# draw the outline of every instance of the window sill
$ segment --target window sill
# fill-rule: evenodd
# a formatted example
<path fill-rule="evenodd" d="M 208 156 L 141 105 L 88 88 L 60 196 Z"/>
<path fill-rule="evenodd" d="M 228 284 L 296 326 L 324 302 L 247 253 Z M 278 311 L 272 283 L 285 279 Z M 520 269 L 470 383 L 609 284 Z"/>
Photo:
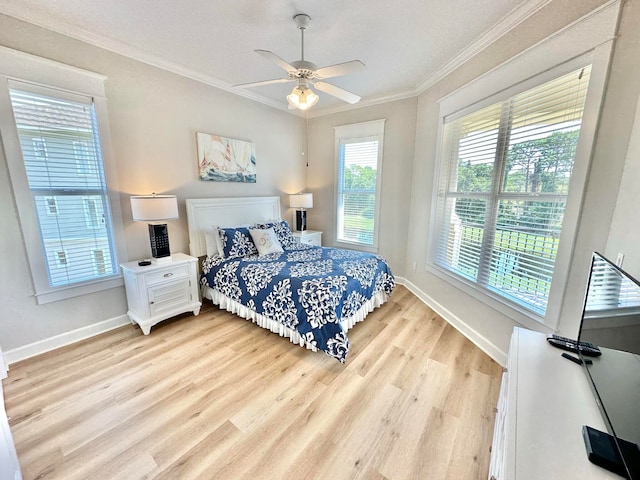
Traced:
<path fill-rule="evenodd" d="M 337 248 L 342 248 L 361 251 L 377 254 L 378 252 L 378 246 L 371 246 L 362 244 L 355 242 L 334 241 L 333 246 Z"/>
<path fill-rule="evenodd" d="M 40 305 L 98 292 L 109 289 L 119 287 L 124 285 L 124 280 L 122 276 L 115 276 L 110 278 L 91 282 L 73 286 L 63 287 L 44 292 L 36 293 L 35 295 L 37 303 Z"/>
<path fill-rule="evenodd" d="M 428 272 L 436 276 L 449 284 L 511 319 L 526 328 L 538 331 L 542 329 L 548 329 L 548 334 L 555 330 L 552 319 L 546 319 L 522 308 L 487 291 L 478 289 L 442 268 L 430 263 L 426 263 L 425 267 Z"/>

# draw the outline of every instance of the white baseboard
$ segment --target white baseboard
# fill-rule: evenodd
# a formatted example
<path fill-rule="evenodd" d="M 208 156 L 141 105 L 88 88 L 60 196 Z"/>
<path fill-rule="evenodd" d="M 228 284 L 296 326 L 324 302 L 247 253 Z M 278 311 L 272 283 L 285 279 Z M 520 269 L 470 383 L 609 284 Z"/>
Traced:
<path fill-rule="evenodd" d="M 5 362 L 4 356 L 1 349 L 0 350 L 0 380 L 6 378 L 8 370 L 7 365 Z"/>
<path fill-rule="evenodd" d="M 485 337 L 475 330 L 467 325 L 464 321 L 455 315 L 432 298 L 407 279 L 403 277 L 396 277 L 397 283 L 404 286 L 420 299 L 424 303 L 435 312 L 499 364 L 505 367 L 507 359 L 507 353 L 503 351 Z"/>
<path fill-rule="evenodd" d="M 7 351 L 4 356 L 4 358 L 8 365 L 59 348 L 91 337 L 131 323 L 126 314 L 67 332 Z"/>

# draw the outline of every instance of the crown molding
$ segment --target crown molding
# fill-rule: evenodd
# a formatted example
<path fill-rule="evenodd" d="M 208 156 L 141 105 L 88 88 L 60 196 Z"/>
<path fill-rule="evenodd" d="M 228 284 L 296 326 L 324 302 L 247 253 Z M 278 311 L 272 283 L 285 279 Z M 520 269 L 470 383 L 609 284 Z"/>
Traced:
<path fill-rule="evenodd" d="M 336 105 L 324 108 L 312 108 L 306 116 L 309 118 L 314 118 L 347 111 L 381 104 L 415 97 L 420 93 L 416 90 L 408 90 L 366 99 L 355 104 L 336 104 Z"/>
<path fill-rule="evenodd" d="M 26 15 L 16 9 L 7 8 L 0 13 L 17 19 L 95 46 L 149 65 L 199 82 L 269 106 L 286 112 L 288 107 L 285 102 L 278 102 L 246 90 L 235 88 L 230 84 L 212 76 L 151 54 L 123 42 L 91 32 L 65 22 L 57 22 L 48 17 L 42 17 L 32 12 Z"/>
<path fill-rule="evenodd" d="M 553 1 L 551 0 L 527 0 L 515 8 L 506 16 L 487 30 L 484 34 L 464 49 L 457 55 L 422 82 L 417 85 L 415 89 L 419 95 L 454 71 L 490 45 L 527 19 Z"/>
<path fill-rule="evenodd" d="M 146 64 L 199 82 L 297 116 L 305 116 L 305 112 L 290 111 L 286 102 L 280 102 L 246 90 L 237 88 L 213 76 L 164 59 L 127 44 L 64 22 L 58 22 L 46 16 L 39 15 L 33 11 L 26 14 L 18 8 L 8 7 L 1 13 L 35 25 L 141 62 Z M 419 84 L 405 91 L 382 95 L 354 105 L 345 104 L 324 109 L 314 109 L 308 114 L 309 118 L 317 117 L 417 96 L 458 68 L 489 45 L 494 42 L 552 1 L 553 0 L 526 0 L 501 20 L 490 28 L 479 38 L 463 50 L 456 56 Z"/>

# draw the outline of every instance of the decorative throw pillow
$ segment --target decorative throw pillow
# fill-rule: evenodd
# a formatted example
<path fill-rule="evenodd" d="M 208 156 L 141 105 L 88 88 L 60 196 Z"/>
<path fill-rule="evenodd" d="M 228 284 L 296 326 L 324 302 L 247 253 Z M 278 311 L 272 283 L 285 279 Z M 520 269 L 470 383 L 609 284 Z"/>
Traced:
<path fill-rule="evenodd" d="M 290 228 L 288 223 L 284 220 L 280 220 L 261 224 L 256 224 L 255 227 L 259 229 L 265 229 L 272 228 L 277 236 L 278 240 L 281 245 L 284 249 L 295 247 L 297 243 Z"/>
<path fill-rule="evenodd" d="M 219 233 L 222 245 L 222 250 L 224 258 L 231 258 L 244 257 L 259 254 L 249 232 L 248 228 L 242 227 L 239 228 L 218 228 Z"/>
<path fill-rule="evenodd" d="M 282 253 L 283 249 L 272 227 L 267 229 L 249 229 L 249 232 L 257 249 L 260 256 L 263 256 L 272 253 Z"/>
<path fill-rule="evenodd" d="M 205 238 L 206 251 L 208 257 L 213 257 L 217 255 L 223 256 L 223 250 L 222 243 L 217 225 L 204 230 Z"/>

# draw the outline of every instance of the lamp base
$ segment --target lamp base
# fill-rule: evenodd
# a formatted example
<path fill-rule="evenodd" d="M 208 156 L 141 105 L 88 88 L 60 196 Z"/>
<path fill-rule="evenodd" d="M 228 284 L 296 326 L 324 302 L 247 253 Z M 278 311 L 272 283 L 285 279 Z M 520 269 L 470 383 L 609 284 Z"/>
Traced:
<path fill-rule="evenodd" d="M 306 210 L 297 210 L 296 213 L 296 226 L 295 224 L 296 231 L 306 231 L 307 229 L 307 214 Z"/>
<path fill-rule="evenodd" d="M 152 258 L 151 263 L 154 265 L 158 265 L 169 264 L 172 262 L 172 258 L 169 254 L 169 256 L 161 257 L 156 257 Z"/>
<path fill-rule="evenodd" d="M 148 224 L 152 257 L 155 259 L 154 260 L 158 258 L 169 257 L 170 255 L 169 241 L 167 224 Z"/>

